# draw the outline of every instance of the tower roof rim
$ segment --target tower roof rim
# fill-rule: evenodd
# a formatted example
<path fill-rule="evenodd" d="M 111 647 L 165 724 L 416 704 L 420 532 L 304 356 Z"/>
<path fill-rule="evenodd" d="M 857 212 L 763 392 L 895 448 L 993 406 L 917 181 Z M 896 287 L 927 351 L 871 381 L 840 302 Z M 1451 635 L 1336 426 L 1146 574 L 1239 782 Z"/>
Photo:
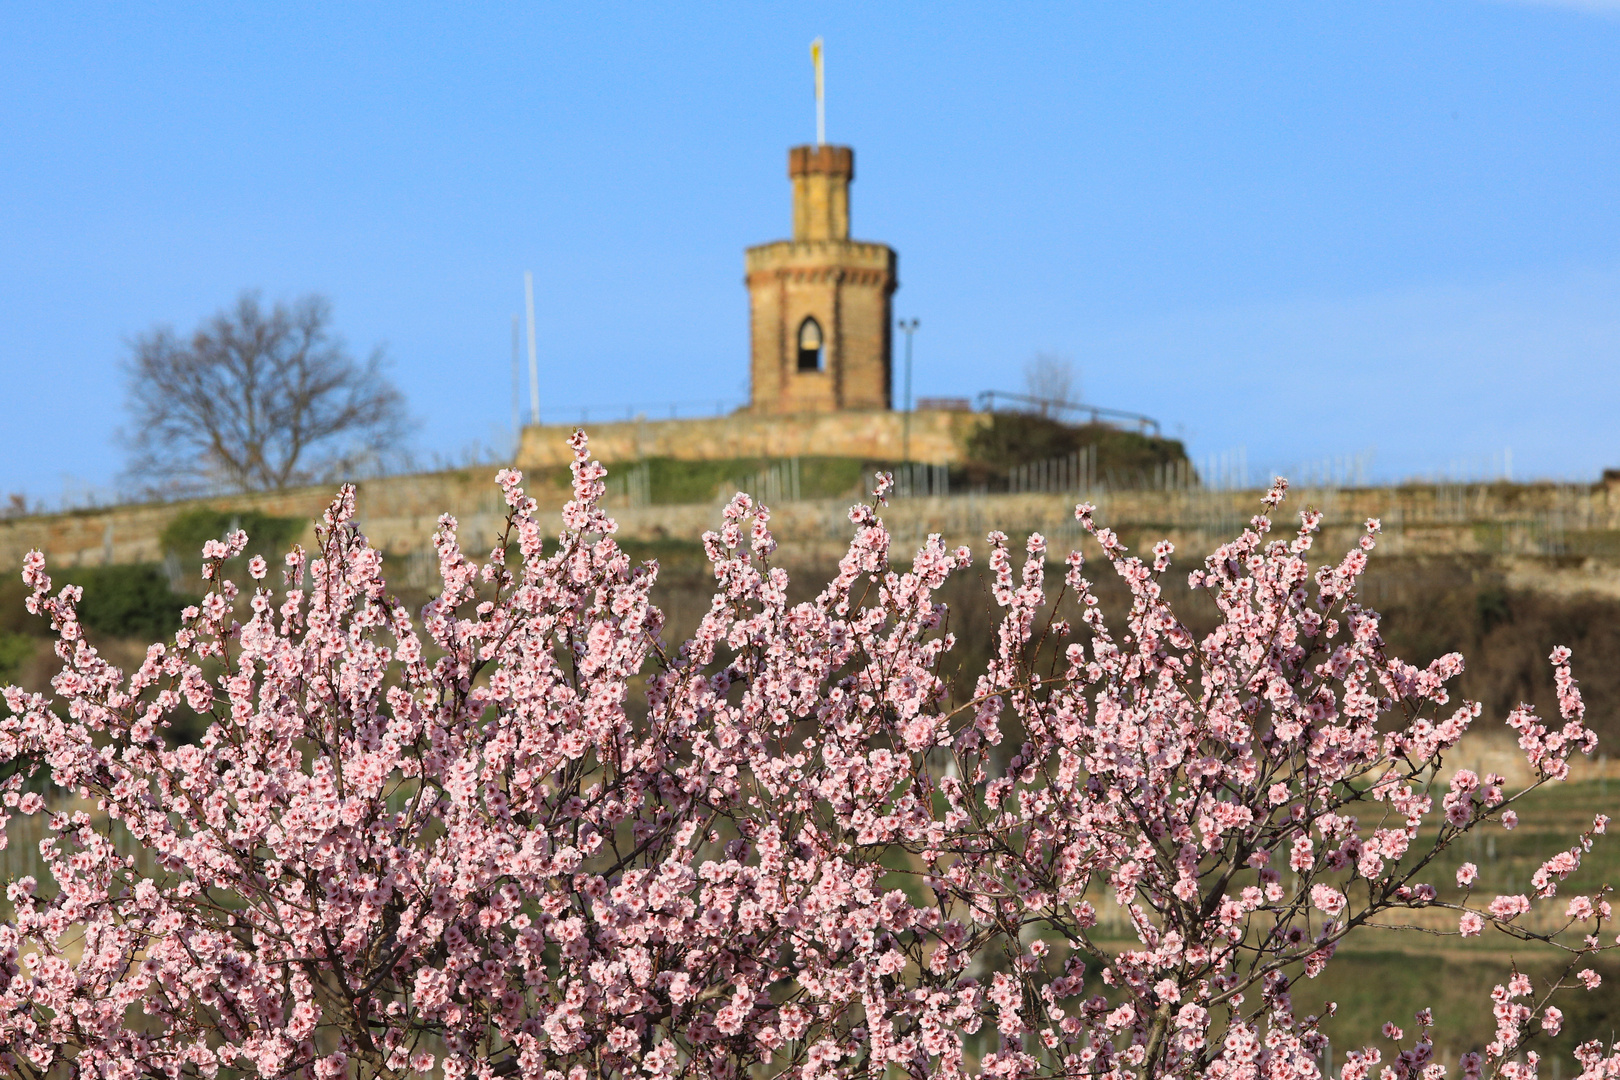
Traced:
<path fill-rule="evenodd" d="M 830 144 L 814 145 L 808 144 L 791 147 L 789 151 L 789 178 L 795 178 L 805 175 L 822 175 L 841 176 L 851 181 L 854 177 L 854 153 L 852 147 Z"/>

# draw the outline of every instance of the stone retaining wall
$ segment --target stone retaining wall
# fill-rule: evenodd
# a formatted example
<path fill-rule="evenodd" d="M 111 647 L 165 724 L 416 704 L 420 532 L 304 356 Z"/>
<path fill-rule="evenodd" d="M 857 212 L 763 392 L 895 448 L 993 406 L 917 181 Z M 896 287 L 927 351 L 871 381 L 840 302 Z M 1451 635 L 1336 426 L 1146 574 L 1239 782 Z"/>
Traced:
<path fill-rule="evenodd" d="M 317 520 L 334 495 L 335 485 L 273 493 L 227 496 L 167 503 L 149 503 L 0 520 L 0 568 L 19 567 L 26 551 L 39 548 L 57 565 L 156 562 L 165 558 L 160 535 L 174 518 L 199 506 L 230 511 L 256 511 L 275 516 Z M 461 518 L 499 517 L 503 506 L 494 482 L 495 466 L 446 472 L 386 478 L 359 483 L 357 495 L 358 517 L 368 536 L 387 551 L 407 551 L 426 546 L 441 513 L 450 512 Z M 567 494 L 561 489 L 542 485 L 535 495 L 559 506 Z M 312 526 L 303 539 L 306 544 L 312 539 Z"/>
<path fill-rule="evenodd" d="M 1620 562 L 1620 494 L 1607 489 L 1548 485 L 1494 485 L 1296 490 L 1289 499 L 1288 520 L 1300 507 L 1315 506 L 1325 514 L 1324 551 L 1341 550 L 1353 541 L 1366 518 L 1379 517 L 1385 526 L 1381 550 L 1396 554 L 1478 554 L 1536 558 L 1596 555 L 1597 589 L 1609 592 L 1610 566 Z M 1057 548 L 1078 539 L 1073 504 L 1086 496 L 1098 504 L 1098 518 L 1122 533 L 1128 543 L 1168 536 L 1184 554 L 1200 553 L 1238 533 L 1259 508 L 1260 492 L 1188 491 L 995 495 L 970 494 L 898 499 L 883 513 L 901 546 L 914 545 L 932 532 L 981 551 L 986 532 L 998 528 L 1016 537 L 1041 530 Z M 333 494 L 324 487 L 272 494 L 141 505 L 0 520 L 0 568 L 17 568 L 28 549 L 40 548 L 56 566 L 162 561 L 161 533 L 172 518 L 198 505 L 316 519 Z M 395 556 L 426 549 L 440 513 L 456 515 L 469 547 L 485 545 L 496 535 L 504 514 L 490 467 L 374 480 L 358 485 L 358 520 L 374 544 Z M 773 507 L 772 527 L 788 554 L 833 560 L 847 544 L 849 498 L 781 503 Z M 609 501 L 624 539 L 694 541 L 719 523 L 721 501 L 684 505 L 632 505 L 621 495 Z M 547 510 L 551 528 L 561 529 L 560 508 L 568 495 L 550 469 L 531 474 L 529 490 Z"/>
<path fill-rule="evenodd" d="M 640 418 L 613 423 L 593 423 L 588 427 L 593 454 L 604 463 L 622 463 L 653 457 L 693 460 L 811 456 L 855 458 L 877 462 L 906 460 L 906 413 L 872 410 L 766 416 L 741 412 L 729 416 L 695 419 Z M 990 414 L 961 411 L 931 410 L 910 413 L 909 460 L 937 464 L 956 464 L 965 460 L 964 444 L 969 434 L 990 422 Z M 525 427 L 518 456 L 519 466 L 527 469 L 567 465 L 572 457 L 566 441 L 577 425 L 546 425 Z"/>

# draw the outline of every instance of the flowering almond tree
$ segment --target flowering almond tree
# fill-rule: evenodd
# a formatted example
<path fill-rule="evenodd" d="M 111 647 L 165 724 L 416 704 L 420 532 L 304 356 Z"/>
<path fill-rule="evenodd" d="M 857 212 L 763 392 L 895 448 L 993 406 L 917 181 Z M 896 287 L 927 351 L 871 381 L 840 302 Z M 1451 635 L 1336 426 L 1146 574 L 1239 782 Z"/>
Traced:
<path fill-rule="evenodd" d="M 511 1077 L 1168 1077 L 1315 1079 L 1325 1036 L 1294 1002 L 1348 934 L 1412 909 L 1449 909 L 1459 935 L 1494 929 L 1565 950 L 1566 973 L 1543 987 L 1516 973 L 1495 990 L 1498 1033 L 1462 1070 L 1527 1080 L 1538 1063 L 1522 1046 L 1533 1029 L 1559 1030 L 1554 990 L 1599 980 L 1588 964 L 1612 915 L 1605 894 L 1574 896 L 1555 931 L 1531 930 L 1525 912 L 1552 900 L 1606 818 L 1542 867 L 1523 895 L 1484 897 L 1432 875 L 1434 860 L 1469 830 L 1510 823 L 1520 792 L 1444 763 L 1480 708 L 1447 702 L 1455 655 L 1419 670 L 1384 654 L 1377 617 L 1355 598 L 1378 523 L 1345 558 L 1313 573 L 1307 559 L 1321 515 L 1306 512 L 1292 538 L 1271 541 L 1265 515 L 1190 576 L 1220 607 L 1219 628 L 1198 641 L 1160 597 L 1171 545 L 1138 560 L 1081 505 L 1076 513 L 1133 596 L 1123 627 L 1107 627 L 1079 554 L 1068 554 L 1062 588 L 1084 613 L 1078 627 L 1055 620 L 1039 535 L 1017 569 L 1004 536 L 992 533 L 988 563 L 1002 617 L 995 654 L 966 701 L 954 700 L 939 668 L 954 643 L 936 592 L 970 557 L 931 538 L 902 572 L 875 507 L 858 506 L 840 572 L 813 601 L 790 606 L 764 509 L 739 494 L 705 542 L 718 588 L 691 640 L 666 649 L 650 594 L 657 568 L 631 565 L 600 508 L 604 474 L 579 434 L 561 545 L 547 556 L 536 504 L 503 472 L 508 530 L 482 564 L 464 554 L 449 516 L 435 535 L 444 589 L 416 618 L 390 597 L 345 488 L 327 512 L 314 557 L 293 550 L 279 595 L 256 558 L 250 596 L 218 576 L 245 536 L 207 546 L 211 590 L 132 675 L 110 667 L 82 637 L 72 585 L 54 593 L 39 554 L 27 558 L 30 608 L 52 621 L 63 666 L 49 697 L 8 688 L 0 738 L 8 814 L 51 813 L 42 849 L 50 879 L 10 882 L 13 921 L 0 923 L 0 1069 L 16 1077 Z M 1594 747 L 1564 650 L 1555 652 L 1561 725 L 1518 711 L 1509 718 L 1539 783 L 1564 779 L 1570 753 Z M 1438 1078 L 1426 1013 L 1411 1036 L 1346 1054 L 1340 1077 Z M 169 747 L 162 733 L 182 703 L 211 721 L 200 743 Z M 1591 1041 L 1579 1053 L 1586 1080 L 1620 1077 L 1620 1056 Z M 1097 906 L 1119 904 L 1135 942 L 1103 941 Z"/>

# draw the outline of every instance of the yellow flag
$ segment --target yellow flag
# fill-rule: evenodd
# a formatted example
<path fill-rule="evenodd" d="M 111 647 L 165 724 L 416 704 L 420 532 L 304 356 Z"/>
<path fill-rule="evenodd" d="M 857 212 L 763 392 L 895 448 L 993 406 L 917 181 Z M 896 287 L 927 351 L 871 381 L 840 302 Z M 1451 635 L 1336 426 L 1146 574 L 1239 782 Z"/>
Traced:
<path fill-rule="evenodd" d="M 811 42 L 810 50 L 815 72 L 815 86 L 817 113 L 817 145 L 823 145 L 825 140 L 824 97 L 823 56 L 823 39 L 819 36 Z"/>

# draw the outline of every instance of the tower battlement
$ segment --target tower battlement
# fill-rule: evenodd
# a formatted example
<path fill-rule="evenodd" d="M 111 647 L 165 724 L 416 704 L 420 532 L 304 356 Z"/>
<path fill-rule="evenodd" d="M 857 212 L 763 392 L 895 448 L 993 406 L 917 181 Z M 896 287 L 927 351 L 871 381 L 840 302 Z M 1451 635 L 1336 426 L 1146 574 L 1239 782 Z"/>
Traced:
<path fill-rule="evenodd" d="M 849 184 L 854 180 L 854 162 L 852 148 L 824 145 L 794 147 L 789 152 L 789 176 L 793 185 L 793 212 L 794 240 L 848 240 L 850 227 L 849 204 Z"/>

